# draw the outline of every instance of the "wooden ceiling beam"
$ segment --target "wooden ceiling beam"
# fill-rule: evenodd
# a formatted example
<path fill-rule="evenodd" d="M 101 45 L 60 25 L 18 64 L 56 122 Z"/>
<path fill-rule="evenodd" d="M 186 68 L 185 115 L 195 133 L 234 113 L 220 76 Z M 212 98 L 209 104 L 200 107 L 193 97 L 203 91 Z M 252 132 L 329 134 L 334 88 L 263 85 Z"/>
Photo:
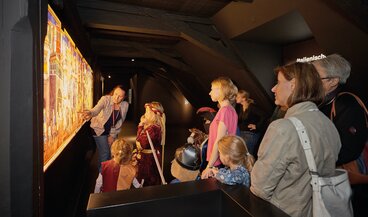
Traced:
<path fill-rule="evenodd" d="M 151 58 L 151 55 L 148 55 L 143 52 L 138 50 L 136 51 L 115 50 L 110 50 L 106 49 L 107 50 L 98 50 L 97 53 L 102 56 L 114 57 L 129 58 Z"/>
<path fill-rule="evenodd" d="M 161 35 L 171 37 L 180 37 L 184 40 L 186 40 L 205 50 L 213 55 L 226 59 L 241 68 L 241 65 L 231 49 L 228 48 L 220 41 L 213 39 L 216 32 L 212 24 L 208 24 L 210 28 L 202 28 L 201 31 L 196 30 L 198 26 L 194 29 L 186 22 L 174 19 L 175 16 L 168 14 L 164 11 L 139 7 L 134 7 L 134 9 L 127 9 L 125 7 L 131 8 L 131 6 L 108 2 L 104 2 L 93 0 L 91 4 L 82 3 L 77 5 L 81 8 L 79 8 L 80 14 L 87 27 L 92 28 L 142 34 L 157 35 Z M 214 31 L 208 34 L 207 34 L 205 29 Z"/>
<path fill-rule="evenodd" d="M 213 23 L 209 18 L 205 18 L 196 16 L 180 15 L 176 14 L 163 10 L 137 6 L 115 2 L 111 2 L 98 0 L 85 0 L 76 2 L 79 8 L 85 8 L 103 10 L 109 12 L 117 12 L 127 14 L 139 15 L 143 16 L 148 15 L 153 12 L 156 13 L 168 15 L 172 17 L 172 19 L 179 20 L 184 22 L 201 24 L 210 25 Z M 211 2 L 212 5 L 215 2 Z"/>
<path fill-rule="evenodd" d="M 124 26 L 117 24 L 111 24 L 97 23 L 98 21 L 97 20 L 93 22 L 88 22 L 84 25 L 88 28 L 92 28 L 106 30 L 118 31 L 124 34 L 130 33 L 141 34 L 145 34 L 155 36 L 161 36 L 176 37 L 180 37 L 180 34 L 177 32 L 167 31 L 163 29 L 153 29 L 148 27 L 148 24 L 146 27 L 142 27 Z"/>
<path fill-rule="evenodd" d="M 98 55 L 109 56 L 113 57 L 132 58 L 152 58 L 152 56 L 151 55 L 147 55 L 144 51 L 134 49 L 134 48 L 123 49 L 107 47 L 98 47 L 94 48 L 94 50 Z M 170 51 L 156 51 L 163 55 L 171 58 L 178 59 L 182 57 L 179 53 L 175 53 Z"/>
<path fill-rule="evenodd" d="M 130 44 L 125 41 L 113 39 L 106 39 L 96 38 L 92 38 L 91 41 L 92 46 L 106 46 L 111 47 L 124 48 L 131 47 L 131 44 Z M 146 47 L 154 49 L 172 49 L 173 44 L 162 44 L 146 42 L 147 43 L 141 42 L 140 43 Z"/>
<path fill-rule="evenodd" d="M 159 35 L 155 34 L 156 35 L 150 34 L 146 34 L 131 32 L 127 32 L 111 30 L 104 29 L 88 28 L 89 32 L 91 33 L 91 37 L 94 38 L 101 38 L 106 37 L 115 36 L 123 38 L 127 38 L 142 39 L 142 40 L 147 39 L 160 41 L 168 43 L 171 43 L 176 42 L 180 40 L 180 35 L 174 36 Z"/>

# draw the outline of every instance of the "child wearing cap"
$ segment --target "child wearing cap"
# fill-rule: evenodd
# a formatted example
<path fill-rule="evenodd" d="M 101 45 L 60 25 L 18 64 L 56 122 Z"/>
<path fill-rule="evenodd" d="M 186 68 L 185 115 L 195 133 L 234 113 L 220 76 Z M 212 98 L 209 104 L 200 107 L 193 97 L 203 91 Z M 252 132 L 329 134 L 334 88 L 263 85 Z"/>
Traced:
<path fill-rule="evenodd" d="M 219 168 L 221 169 L 214 168 L 210 168 L 211 176 L 215 177 L 219 181 L 225 184 L 232 185 L 241 184 L 250 187 L 250 173 L 253 167 L 254 163 L 254 157 L 249 153 L 246 145 L 244 141 L 241 137 L 237 136 L 225 136 L 218 142 L 219 148 L 219 153 L 221 162 L 225 165 L 225 168 Z"/>
<path fill-rule="evenodd" d="M 190 144 L 189 145 L 188 143 L 177 149 L 175 154 L 175 158 L 172 162 L 171 169 L 172 176 L 176 178 L 170 182 L 171 184 L 176 183 L 196 180 L 199 174 L 199 170 L 201 162 L 200 155 L 200 150 L 196 145 Z"/>

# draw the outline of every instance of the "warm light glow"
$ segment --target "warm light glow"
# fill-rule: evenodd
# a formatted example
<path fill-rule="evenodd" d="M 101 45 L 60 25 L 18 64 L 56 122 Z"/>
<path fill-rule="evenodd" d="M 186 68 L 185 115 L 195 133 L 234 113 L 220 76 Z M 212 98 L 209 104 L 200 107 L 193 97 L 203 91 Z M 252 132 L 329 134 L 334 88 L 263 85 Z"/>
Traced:
<path fill-rule="evenodd" d="M 83 110 L 92 108 L 93 98 L 93 77 L 92 70 L 65 29 L 63 29 L 60 21 L 49 5 L 48 15 L 47 32 L 44 43 L 43 87 L 43 93 L 44 97 L 43 110 L 43 130 L 44 170 L 46 170 L 53 160 L 61 153 L 85 122 L 79 114 Z"/>
<path fill-rule="evenodd" d="M 136 60 L 133 58 L 130 60 L 133 62 Z"/>
<path fill-rule="evenodd" d="M 190 104 L 189 103 L 189 102 L 186 98 L 184 101 L 185 106 L 186 105 Z"/>
<path fill-rule="evenodd" d="M 109 80 L 111 77 L 111 75 L 108 75 Z"/>

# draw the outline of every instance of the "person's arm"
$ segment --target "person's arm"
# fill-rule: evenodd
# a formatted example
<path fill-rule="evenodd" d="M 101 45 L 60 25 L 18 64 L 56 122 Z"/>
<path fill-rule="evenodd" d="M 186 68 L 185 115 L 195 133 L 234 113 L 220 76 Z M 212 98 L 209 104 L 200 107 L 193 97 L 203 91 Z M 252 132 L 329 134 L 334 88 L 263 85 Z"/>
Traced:
<path fill-rule="evenodd" d="M 91 116 L 93 117 L 98 115 L 101 111 L 102 110 L 107 106 L 108 102 L 107 98 L 108 97 L 105 96 L 101 97 L 97 104 L 90 110 L 89 111 Z"/>
<path fill-rule="evenodd" d="M 251 105 L 249 108 L 249 119 L 254 121 L 248 125 L 249 130 L 250 129 L 256 131 L 260 131 L 264 124 L 265 120 L 265 116 L 266 116 L 263 111 L 262 111 L 254 105 Z"/>
<path fill-rule="evenodd" d="M 155 125 L 151 124 L 153 125 L 150 125 L 144 130 L 147 131 L 154 145 L 158 144 L 162 141 L 158 140 L 160 139 L 161 130 L 159 126 Z M 141 147 L 144 149 L 150 149 L 150 147 L 148 139 L 146 132 L 141 132 L 144 131 L 143 126 L 140 126 L 138 132 L 138 134 L 136 140 L 138 142 L 140 142 L 140 144 L 144 144 L 148 147 Z"/>
<path fill-rule="evenodd" d="M 102 192 L 101 189 L 103 185 L 103 178 L 101 173 L 99 173 L 97 180 L 96 178 L 96 183 L 94 191 L 94 193 L 100 193 Z"/>
<path fill-rule="evenodd" d="M 84 120 L 88 120 L 97 115 L 98 115 L 101 110 L 105 107 L 106 101 L 106 97 L 101 97 L 97 104 L 93 108 L 88 110 L 89 109 L 87 109 L 83 111 L 78 113 L 81 113 L 82 117 Z"/>
<path fill-rule="evenodd" d="M 212 150 L 211 156 L 207 167 L 212 167 L 217 160 L 219 156 L 218 149 L 218 142 L 221 138 L 225 136 L 227 132 L 227 128 L 224 123 L 225 122 L 220 121 L 219 124 L 217 131 L 217 136 L 215 141 L 214 146 Z"/>
<path fill-rule="evenodd" d="M 214 177 L 219 181 L 222 183 L 232 185 L 236 184 L 234 183 L 232 183 L 231 178 L 232 178 L 230 169 L 226 168 L 220 168 L 215 174 L 214 172 Z"/>
<path fill-rule="evenodd" d="M 360 156 L 365 145 L 367 140 L 367 129 L 365 119 L 365 113 L 363 109 L 356 100 L 356 99 L 349 95 L 346 94 L 341 96 L 335 101 L 336 115 L 333 121 L 339 133 L 342 145 L 339 153 L 338 160 L 336 163 L 337 166 L 356 160 Z"/>
<path fill-rule="evenodd" d="M 140 159 L 141 159 L 140 152 L 143 149 L 140 142 L 141 142 L 140 136 L 141 138 L 142 131 L 144 128 L 143 124 L 140 124 L 142 123 L 142 119 L 141 119 L 141 123 L 139 123 L 137 130 L 136 143 L 138 153 L 137 154 L 137 158 Z"/>
<path fill-rule="evenodd" d="M 255 163 L 251 173 L 251 185 L 250 189 L 252 193 L 261 198 L 265 200 L 270 200 L 272 196 L 275 189 L 284 175 L 289 163 L 287 159 L 288 159 L 288 152 L 290 144 L 294 142 L 298 142 L 297 138 L 291 141 L 290 134 L 291 133 L 286 130 L 290 128 L 285 128 L 285 119 L 283 124 L 281 124 L 280 119 L 271 123 L 266 132 L 259 149 L 258 154 L 258 159 Z M 294 145 L 300 145 L 299 143 Z"/>
<path fill-rule="evenodd" d="M 230 185 L 243 184 L 243 183 L 245 179 L 246 186 L 249 187 L 249 173 L 246 171 L 239 169 L 232 171 L 229 169 L 222 168 L 216 173 L 215 178 L 218 180 L 222 183 Z"/>
<path fill-rule="evenodd" d="M 211 173 L 210 172 L 210 168 L 214 166 L 214 164 L 217 160 L 219 156 L 218 149 L 218 142 L 222 137 L 226 135 L 227 131 L 227 128 L 224 122 L 220 121 L 218 127 L 217 131 L 217 135 L 211 154 L 210 159 L 208 163 L 207 167 L 202 173 L 202 178 L 204 179 L 209 177 Z"/>
<path fill-rule="evenodd" d="M 146 134 L 143 132 L 142 131 L 144 130 L 144 126 L 142 125 L 138 125 L 137 133 L 136 142 L 140 143 L 138 144 L 140 145 L 136 147 L 140 150 L 143 149 L 140 144 L 146 141 L 147 141 L 146 138 Z"/>

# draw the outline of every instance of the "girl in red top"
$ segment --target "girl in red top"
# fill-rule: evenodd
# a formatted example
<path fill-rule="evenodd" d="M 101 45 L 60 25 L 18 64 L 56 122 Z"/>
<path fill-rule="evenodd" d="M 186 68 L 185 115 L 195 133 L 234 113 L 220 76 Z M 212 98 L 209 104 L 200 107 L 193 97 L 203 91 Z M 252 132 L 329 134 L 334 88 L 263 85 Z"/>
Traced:
<path fill-rule="evenodd" d="M 97 192 L 108 192 L 112 191 L 129 189 L 131 186 L 136 176 L 137 172 L 135 153 L 136 151 L 131 143 L 126 142 L 124 139 L 117 139 L 112 145 L 111 149 L 111 153 L 113 157 L 111 160 L 106 161 L 101 163 L 101 173 L 99 177 L 102 176 L 102 184 L 99 183 L 101 180 L 98 180 L 96 186 L 102 185 L 100 188 L 96 187 Z"/>

